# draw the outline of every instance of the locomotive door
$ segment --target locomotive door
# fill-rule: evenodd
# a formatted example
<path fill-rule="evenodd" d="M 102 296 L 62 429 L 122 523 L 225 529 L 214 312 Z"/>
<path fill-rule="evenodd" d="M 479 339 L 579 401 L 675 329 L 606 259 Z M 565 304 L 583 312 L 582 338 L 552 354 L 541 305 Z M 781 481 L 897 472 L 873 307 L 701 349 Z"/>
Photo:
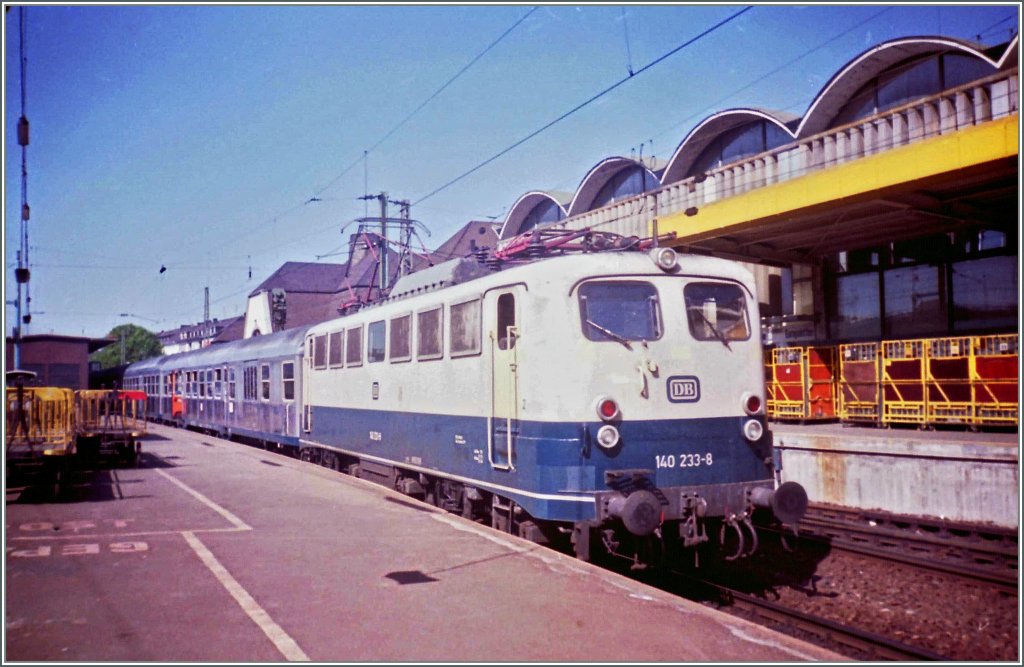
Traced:
<path fill-rule="evenodd" d="M 488 315 L 488 334 L 491 351 L 491 409 L 488 440 L 489 462 L 497 470 L 515 470 L 514 450 L 518 433 L 518 416 L 519 390 L 517 358 L 520 335 L 520 298 L 523 291 L 519 288 L 508 288 L 488 294 L 486 311 Z"/>

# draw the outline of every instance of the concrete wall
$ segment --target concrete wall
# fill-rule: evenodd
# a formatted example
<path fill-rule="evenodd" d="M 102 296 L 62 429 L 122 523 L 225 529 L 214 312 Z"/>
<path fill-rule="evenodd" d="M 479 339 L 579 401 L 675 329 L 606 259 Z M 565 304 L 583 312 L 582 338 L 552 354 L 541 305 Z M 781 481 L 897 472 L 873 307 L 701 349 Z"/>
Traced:
<path fill-rule="evenodd" d="M 1020 502 L 1018 437 L 1016 433 L 980 434 L 949 432 L 890 431 L 835 425 L 797 426 L 772 425 L 775 445 L 782 460 L 781 481 L 796 481 L 804 486 L 811 502 L 822 503 L 1014 528 L 1018 527 Z"/>

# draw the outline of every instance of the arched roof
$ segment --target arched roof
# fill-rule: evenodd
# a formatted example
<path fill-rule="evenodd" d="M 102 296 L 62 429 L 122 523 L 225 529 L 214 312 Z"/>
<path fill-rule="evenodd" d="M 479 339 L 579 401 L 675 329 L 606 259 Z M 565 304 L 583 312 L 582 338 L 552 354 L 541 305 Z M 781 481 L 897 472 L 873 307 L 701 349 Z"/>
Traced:
<path fill-rule="evenodd" d="M 782 111 L 773 111 L 751 108 L 736 108 L 722 111 L 707 117 L 690 132 L 679 145 L 669 161 L 662 178 L 663 184 L 672 183 L 684 179 L 694 161 L 699 157 L 707 146 L 723 133 L 754 121 L 763 120 L 775 124 L 790 136 L 795 138 L 795 132 L 790 128 L 800 120 L 798 116 Z"/>
<path fill-rule="evenodd" d="M 572 198 L 572 194 L 561 191 L 544 191 L 534 190 L 521 195 L 509 210 L 498 234 L 498 239 L 506 239 L 517 235 L 522 232 L 520 228 L 525 220 L 536 207 L 542 203 L 548 201 L 552 202 L 561 209 L 563 213 L 567 215 L 567 208 Z"/>
<path fill-rule="evenodd" d="M 645 163 L 635 159 L 620 157 L 611 157 L 603 160 L 593 167 L 584 178 L 575 193 L 567 211 L 569 217 L 585 212 L 606 183 L 622 170 L 638 166 L 646 170 L 652 180 L 652 184 L 661 184 L 661 180 L 658 172 L 664 171 L 655 162 L 655 171 L 648 167 Z"/>
<path fill-rule="evenodd" d="M 938 37 L 909 37 L 891 40 L 870 48 L 852 60 L 835 74 L 818 94 L 805 114 L 797 131 L 797 136 L 802 137 L 819 133 L 828 129 L 828 124 L 855 93 L 870 80 L 887 69 L 909 58 L 944 51 L 957 51 L 974 56 L 992 65 L 994 72 L 1000 63 L 991 59 L 980 45 L 966 40 Z M 1016 38 L 1014 44 L 1007 52 L 1016 49 Z"/>

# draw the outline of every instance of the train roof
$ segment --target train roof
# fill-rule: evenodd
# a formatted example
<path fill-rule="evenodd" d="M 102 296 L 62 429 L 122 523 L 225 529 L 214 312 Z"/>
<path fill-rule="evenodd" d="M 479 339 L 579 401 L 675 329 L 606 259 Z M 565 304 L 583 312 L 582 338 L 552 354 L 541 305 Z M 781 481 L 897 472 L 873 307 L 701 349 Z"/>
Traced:
<path fill-rule="evenodd" d="M 126 373 L 136 374 L 154 370 L 172 369 L 182 367 L 213 366 L 230 362 L 291 356 L 300 353 L 307 327 L 297 327 L 283 331 L 214 345 L 202 349 L 153 358 L 131 365 Z"/>
<path fill-rule="evenodd" d="M 572 284 L 591 277 L 663 275 L 649 252 L 630 251 L 573 253 L 506 265 L 497 271 L 472 259 L 453 260 L 410 275 L 397 283 L 389 298 L 366 307 L 357 312 L 310 326 L 307 331 L 318 334 L 337 329 L 340 321 L 364 314 L 368 318 L 387 317 L 396 312 L 430 306 L 441 300 L 470 298 L 496 286 L 524 280 L 531 276 L 549 284 L 560 282 L 568 289 Z M 693 276 L 703 276 L 738 281 L 753 295 L 753 274 L 739 262 L 708 256 L 679 253 L 678 258 L 679 269 L 675 273 Z"/>

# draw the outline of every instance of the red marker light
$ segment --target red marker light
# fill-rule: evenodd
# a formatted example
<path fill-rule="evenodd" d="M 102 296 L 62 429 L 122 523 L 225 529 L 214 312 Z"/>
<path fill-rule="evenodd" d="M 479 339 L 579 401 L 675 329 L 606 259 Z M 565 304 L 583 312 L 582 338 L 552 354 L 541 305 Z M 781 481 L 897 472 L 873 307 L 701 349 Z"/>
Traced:
<path fill-rule="evenodd" d="M 598 404 L 598 413 L 601 419 L 607 421 L 615 418 L 619 413 L 619 408 L 615 401 L 609 398 L 605 398 L 600 400 Z"/>

